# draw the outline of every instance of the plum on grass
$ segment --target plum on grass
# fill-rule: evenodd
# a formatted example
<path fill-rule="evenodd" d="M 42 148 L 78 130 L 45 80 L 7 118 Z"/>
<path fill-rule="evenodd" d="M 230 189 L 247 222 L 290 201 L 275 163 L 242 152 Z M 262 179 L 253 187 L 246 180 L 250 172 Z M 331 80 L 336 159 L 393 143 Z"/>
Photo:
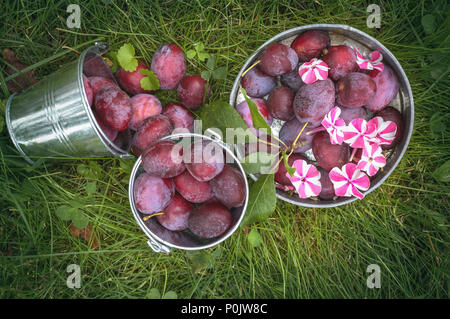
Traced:
<path fill-rule="evenodd" d="M 307 134 L 305 133 L 314 128 L 318 127 L 318 124 L 308 122 L 308 124 L 298 139 L 296 145 L 293 145 L 298 135 L 307 121 L 305 120 L 300 121 L 296 118 L 291 120 L 284 123 L 279 133 L 280 140 L 284 142 L 290 149 L 293 149 L 294 153 L 300 153 L 305 151 L 311 148 L 313 138 L 313 134 Z"/>
<path fill-rule="evenodd" d="M 350 151 L 348 145 L 344 143 L 340 145 L 338 144 L 331 144 L 329 135 L 327 131 L 323 131 L 316 134 L 313 139 L 312 146 L 314 156 L 319 166 L 328 171 L 335 167 L 341 168 L 345 164 L 349 161 Z"/>
<path fill-rule="evenodd" d="M 320 179 L 321 187 L 322 187 L 321 191 L 318 196 L 322 199 L 327 200 L 328 200 L 332 199 L 335 195 L 334 187 L 329 177 L 329 173 L 325 170 L 323 168 L 319 167 L 318 169 L 321 175 Z"/>
<path fill-rule="evenodd" d="M 369 74 L 376 84 L 376 92 L 374 96 L 369 100 L 366 106 L 371 112 L 376 112 L 383 109 L 385 107 L 394 99 L 397 94 L 399 90 L 399 82 L 397 77 L 393 70 L 389 66 L 385 65 L 382 73 L 376 70 L 372 70 Z"/>
<path fill-rule="evenodd" d="M 203 103 L 204 97 L 205 99 L 205 103 L 208 99 L 209 93 L 209 88 L 205 98 L 205 93 L 207 83 L 201 76 L 197 75 L 190 75 L 182 78 L 178 85 L 177 92 L 178 97 L 182 104 L 189 108 L 194 109 L 199 108 Z"/>
<path fill-rule="evenodd" d="M 347 126 L 353 120 L 357 118 L 367 119 L 367 110 L 363 107 L 359 107 L 355 108 L 351 107 L 340 107 L 341 111 L 340 118 L 342 118 Z"/>
<path fill-rule="evenodd" d="M 220 174 L 210 181 L 211 188 L 216 198 L 224 205 L 229 208 L 242 206 L 245 200 L 246 191 L 244 178 L 239 170 L 234 167 L 229 165 L 225 165 L 225 166 Z"/>
<path fill-rule="evenodd" d="M 293 111 L 293 107 L 294 93 L 289 87 L 283 86 L 279 86 L 271 92 L 269 96 L 266 104 L 272 117 L 285 121 L 287 121 L 291 119 L 295 116 Z"/>
<path fill-rule="evenodd" d="M 203 238 L 214 238 L 219 236 L 223 234 L 228 230 L 231 225 L 232 220 L 232 216 L 228 209 L 222 205 L 215 203 L 201 205 L 193 210 L 190 216 L 188 221 L 189 229 L 196 235 Z"/>
<path fill-rule="evenodd" d="M 360 107 L 366 105 L 375 94 L 377 87 L 376 83 L 372 79 L 369 75 L 362 73 L 356 72 L 352 72 L 343 77 L 337 82 L 336 86 L 337 96 L 337 100 L 338 104 L 348 107 Z"/>
<path fill-rule="evenodd" d="M 163 179 L 143 172 L 135 181 L 134 189 L 133 189 L 136 206 L 139 211 L 144 214 L 153 214 L 162 211 L 170 201 L 174 195 L 173 182 L 171 179 Z"/>
<path fill-rule="evenodd" d="M 252 117 L 248 104 L 244 99 L 244 101 L 240 103 L 236 106 L 236 110 L 249 128 L 256 132 L 254 129 Z M 273 119 L 267 106 L 265 100 L 258 98 L 251 98 L 251 99 L 257 106 L 258 111 L 265 120 L 269 126 L 272 124 Z"/>
<path fill-rule="evenodd" d="M 189 148 L 184 149 L 184 160 L 186 168 L 194 178 L 201 182 L 209 181 L 218 175 L 223 170 L 225 161 L 223 150 L 218 144 L 211 141 L 203 140 L 192 143 Z"/>
<path fill-rule="evenodd" d="M 296 94 L 293 103 L 294 113 L 300 121 L 304 119 L 313 122 L 316 124 L 321 122 L 326 114 L 333 108 L 335 101 L 335 89 L 333 81 L 327 78 L 326 80 L 317 81 L 311 84 L 305 85 L 300 88 Z"/>
<path fill-rule="evenodd" d="M 120 131 L 125 130 L 127 127 L 131 118 L 131 101 L 127 94 L 115 86 L 105 86 L 95 95 L 95 109 L 100 118 L 109 126 L 113 129 Z"/>
<path fill-rule="evenodd" d="M 91 107 L 93 102 L 94 96 L 94 94 L 91 86 L 87 77 L 83 74 L 83 84 L 84 90 L 89 104 Z"/>
<path fill-rule="evenodd" d="M 283 85 L 287 86 L 296 92 L 299 88 L 305 84 L 301 78 L 298 72 L 298 70 L 299 66 L 298 66 L 294 68 L 294 70 L 288 73 L 284 74 L 280 77 L 280 80 Z"/>
<path fill-rule="evenodd" d="M 167 205 L 164 209 L 163 214 L 155 216 L 160 224 L 169 230 L 174 231 L 180 231 L 188 228 L 188 220 L 192 210 L 193 210 L 194 206 L 193 204 L 187 201 L 180 195 L 176 194 Z"/>
<path fill-rule="evenodd" d="M 254 67 L 247 72 L 241 80 L 241 84 L 244 89 L 249 96 L 261 98 L 270 93 L 276 86 L 276 82 L 275 78 L 266 74 L 258 68 Z"/>
<path fill-rule="evenodd" d="M 339 80 L 339 79 L 348 74 L 357 70 L 358 66 L 356 62 L 356 54 L 353 49 L 345 45 L 338 45 L 336 46 L 332 46 L 328 49 L 328 53 L 323 56 L 323 61 L 328 65 L 329 69 L 329 77 L 335 81 Z"/>
<path fill-rule="evenodd" d="M 158 49 L 155 53 L 152 59 L 151 65 L 151 69 L 155 74 L 159 80 L 161 89 L 175 89 L 183 77 L 185 73 L 186 68 L 185 57 L 184 53 L 178 45 L 172 43 L 170 44 L 165 44 Z"/>
<path fill-rule="evenodd" d="M 149 94 L 142 93 L 136 95 L 131 98 L 132 113 L 129 125 L 129 128 L 136 131 L 138 126 L 142 123 L 142 121 L 151 116 L 155 115 L 160 114 L 162 110 L 162 106 L 158 98 L 153 95 Z"/>
<path fill-rule="evenodd" d="M 299 35 L 292 43 L 291 47 L 297 53 L 299 60 L 303 62 L 308 61 L 319 56 L 324 48 L 328 47 L 330 43 L 330 39 L 327 32 L 319 30 L 309 30 Z"/>
<path fill-rule="evenodd" d="M 135 95 L 141 93 L 150 93 L 153 91 L 146 90 L 142 88 L 140 82 L 142 78 L 146 77 L 146 75 L 142 74 L 140 70 L 148 70 L 147 65 L 141 61 L 139 61 L 135 71 L 129 72 L 120 67 L 118 69 L 116 73 L 116 78 L 120 85 L 127 93 L 131 95 Z"/>
<path fill-rule="evenodd" d="M 147 173 L 164 178 L 174 177 L 182 173 L 185 169 L 185 165 L 183 162 L 183 149 L 181 144 L 178 144 L 172 141 L 160 141 L 149 146 L 142 155 L 142 165 Z"/>
<path fill-rule="evenodd" d="M 402 116 L 400 112 L 394 108 L 390 106 L 389 106 L 374 114 L 376 115 L 374 116 L 379 116 L 383 118 L 384 121 L 391 121 L 395 123 L 397 125 L 397 129 L 395 137 L 391 144 L 383 144 L 380 146 L 384 149 L 390 149 L 394 147 L 399 143 L 402 138 L 403 134 L 403 123 Z"/>
<path fill-rule="evenodd" d="M 259 56 L 260 63 L 258 67 L 265 73 L 270 76 L 277 76 L 285 74 L 291 72 L 298 64 L 298 57 L 293 49 L 283 44 L 279 43 L 274 43 L 267 46 Z"/>
<path fill-rule="evenodd" d="M 283 159 L 283 161 L 281 161 L 275 174 L 274 173 L 274 178 L 277 183 L 287 186 L 292 184 L 288 177 L 286 175 L 287 171 Z M 288 160 L 288 164 L 292 167 L 293 162 L 297 160 L 303 160 L 307 161 L 307 160 L 303 155 L 297 154 L 294 153 L 289 156 Z"/>
<path fill-rule="evenodd" d="M 147 147 L 159 139 L 168 135 L 173 131 L 173 125 L 169 119 L 169 118 L 162 114 L 158 114 L 150 117 L 144 120 L 138 128 L 136 133 L 133 138 L 132 147 L 136 155 L 140 155 Z"/>
<path fill-rule="evenodd" d="M 185 129 L 190 132 L 194 132 L 194 117 L 192 113 L 188 109 L 181 105 L 176 103 L 168 103 L 165 107 L 162 113 L 168 117 L 172 121 L 175 130 L 178 129 Z"/>
<path fill-rule="evenodd" d="M 174 178 L 174 181 L 176 189 L 185 199 L 192 203 L 202 203 L 211 198 L 213 195 L 209 182 L 201 182 L 197 180 L 186 170 L 182 173 Z"/>
<path fill-rule="evenodd" d="M 96 76 L 92 76 L 94 77 L 88 77 L 88 80 L 92 90 L 93 96 L 93 101 L 95 101 L 96 94 L 104 87 L 107 86 L 114 86 L 118 88 L 119 88 L 117 84 L 113 81 L 107 78 Z"/>

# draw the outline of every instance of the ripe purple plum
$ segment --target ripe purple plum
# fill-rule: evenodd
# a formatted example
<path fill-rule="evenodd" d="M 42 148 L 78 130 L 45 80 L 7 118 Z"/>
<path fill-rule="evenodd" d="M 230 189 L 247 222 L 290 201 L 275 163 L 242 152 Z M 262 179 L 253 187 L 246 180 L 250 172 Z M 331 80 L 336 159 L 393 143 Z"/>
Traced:
<path fill-rule="evenodd" d="M 246 194 L 245 181 L 243 176 L 239 170 L 234 167 L 230 165 L 225 165 L 221 173 L 211 180 L 210 184 L 214 195 L 222 204 L 229 208 L 242 206 L 244 202 Z"/>
<path fill-rule="evenodd" d="M 182 173 L 185 169 L 185 165 L 183 161 L 183 149 L 181 144 L 178 144 L 172 141 L 160 141 L 149 146 L 142 155 L 142 165 L 147 173 L 164 178 L 169 178 L 174 177 Z"/>
<path fill-rule="evenodd" d="M 321 191 L 318 196 L 322 199 L 327 200 L 333 199 L 335 195 L 334 187 L 329 177 L 329 172 L 320 167 L 318 169 L 321 175 L 320 180 L 321 185 L 322 187 Z"/>
<path fill-rule="evenodd" d="M 83 85 L 84 89 L 89 105 L 92 106 L 94 98 L 94 94 L 91 86 L 87 77 L 83 74 Z"/>
<path fill-rule="evenodd" d="M 197 109 L 203 104 L 204 98 L 207 102 L 209 95 L 209 86 L 208 91 L 205 98 L 205 92 L 207 83 L 201 76 L 197 75 L 189 75 L 184 77 L 183 77 L 178 86 L 177 90 L 177 94 L 179 99 L 183 105 L 191 109 Z"/>
<path fill-rule="evenodd" d="M 172 44 L 165 44 L 158 49 L 155 53 L 152 59 L 151 66 L 151 70 L 155 73 L 159 80 L 161 89 L 175 89 L 185 74 L 186 66 L 184 53 L 180 47 L 175 44 L 171 43 Z"/>
<path fill-rule="evenodd" d="M 95 109 L 99 117 L 103 120 L 105 124 L 118 131 L 121 131 L 126 129 L 131 118 L 131 101 L 127 94 L 115 86 L 105 86 L 95 95 Z"/>
<path fill-rule="evenodd" d="M 356 62 L 356 54 L 353 49 L 345 45 L 329 46 L 328 53 L 324 55 L 322 59 L 328 65 L 329 69 L 329 77 L 335 81 L 337 81 L 346 75 L 357 70 L 358 66 Z"/>
<path fill-rule="evenodd" d="M 355 108 L 351 107 L 346 107 L 340 106 L 341 111 L 340 118 L 342 118 L 347 126 L 353 120 L 357 118 L 367 119 L 368 116 L 367 111 L 364 107 L 359 107 Z"/>
<path fill-rule="evenodd" d="M 337 97 L 337 101 L 340 105 L 348 107 L 360 107 L 366 105 L 375 94 L 377 86 L 370 76 L 364 73 L 352 72 L 343 77 L 338 81 L 336 85 Z"/>
<path fill-rule="evenodd" d="M 219 236 L 223 234 L 228 230 L 231 225 L 232 220 L 232 216 L 228 209 L 220 204 L 216 204 L 212 203 L 202 205 L 193 210 L 190 216 L 188 221 L 189 229 L 196 235 L 203 238 L 214 238 Z"/>
<path fill-rule="evenodd" d="M 173 125 L 167 116 L 160 114 L 149 117 L 144 120 L 138 128 L 136 133 L 133 138 L 132 147 L 135 154 L 139 155 L 150 145 L 161 138 L 171 134 L 173 130 Z"/>
<path fill-rule="evenodd" d="M 129 125 L 129 128 L 136 131 L 138 127 L 142 122 L 142 121 L 151 116 L 155 115 L 160 114 L 162 110 L 162 106 L 158 98 L 153 95 L 141 93 L 136 95 L 131 98 L 132 114 Z"/>
<path fill-rule="evenodd" d="M 388 145 L 384 144 L 380 146 L 384 149 L 390 149 L 396 146 L 401 140 L 403 136 L 403 132 L 404 128 L 402 116 L 400 112 L 394 108 L 390 106 L 389 106 L 374 114 L 376 115 L 374 116 L 379 116 L 383 118 L 384 121 L 390 121 L 394 122 L 397 126 L 397 131 L 394 139 L 391 144 Z"/>
<path fill-rule="evenodd" d="M 287 171 L 283 159 L 283 161 L 281 161 L 277 170 L 275 174 L 274 173 L 274 178 L 277 183 L 287 186 L 292 184 L 288 177 L 286 175 Z M 294 153 L 289 156 L 288 160 L 288 164 L 292 167 L 293 162 L 297 160 L 303 160 L 307 161 L 307 160 L 303 155 L 297 154 Z"/>
<path fill-rule="evenodd" d="M 374 81 L 376 85 L 376 92 L 374 96 L 369 100 L 366 106 L 371 112 L 376 112 L 381 110 L 389 104 L 395 97 L 398 93 L 399 89 L 399 82 L 397 77 L 394 71 L 388 66 L 384 64 L 384 69 L 382 73 L 376 70 L 372 70 L 369 75 Z"/>
<path fill-rule="evenodd" d="M 144 214 L 150 214 L 162 211 L 174 196 L 173 187 L 173 181 L 169 179 L 167 180 L 146 173 L 142 173 L 135 181 L 134 190 L 134 197 L 137 209 Z"/>
<path fill-rule="evenodd" d="M 244 101 L 239 104 L 236 107 L 237 112 L 238 112 L 244 121 L 250 129 L 254 129 L 251 113 L 247 102 L 245 101 Z M 262 116 L 264 118 L 268 125 L 272 124 L 273 119 L 266 104 L 265 100 L 258 98 L 251 98 L 252 101 L 256 103 L 258 111 Z"/>
<path fill-rule="evenodd" d="M 116 138 L 118 134 L 118 131 L 110 127 L 106 124 L 104 122 L 97 114 L 95 111 L 93 113 L 97 122 L 97 123 L 102 131 L 110 141 L 114 141 Z"/>
<path fill-rule="evenodd" d="M 296 145 L 293 145 L 298 135 L 307 121 L 305 120 L 300 121 L 296 118 L 291 120 L 284 123 L 279 133 L 280 140 L 284 142 L 289 148 L 294 150 L 294 153 L 301 153 L 306 151 L 312 147 L 313 134 L 309 135 L 305 133 L 319 126 L 318 124 L 310 123 L 308 121 L 308 124 L 298 139 Z"/>
<path fill-rule="evenodd" d="M 298 91 L 299 88 L 305 84 L 301 78 L 298 72 L 299 66 L 298 66 L 294 68 L 294 70 L 281 76 L 280 79 L 282 85 L 290 87 L 294 92 Z"/>
<path fill-rule="evenodd" d="M 185 129 L 190 132 L 194 132 L 194 117 L 192 113 L 188 109 L 181 105 L 176 103 L 168 103 L 165 107 L 162 113 L 170 119 L 174 125 L 175 130 L 178 129 Z"/>
<path fill-rule="evenodd" d="M 210 199 L 213 195 L 209 182 L 201 182 L 196 179 L 186 170 L 182 173 L 174 178 L 174 181 L 176 189 L 185 199 L 192 203 L 202 203 Z"/>
<path fill-rule="evenodd" d="M 297 117 L 300 121 L 307 120 L 316 124 L 321 122 L 326 114 L 334 107 L 335 99 L 335 87 L 333 82 L 331 79 L 327 78 L 328 79 L 315 82 L 314 83 L 302 86 L 298 91 L 295 96 L 293 104 L 294 112 Z"/>
<path fill-rule="evenodd" d="M 295 115 L 293 111 L 293 107 L 294 93 L 289 87 L 283 86 L 278 86 L 271 92 L 266 103 L 270 113 L 273 117 L 285 121 L 287 121 L 295 117 Z"/>
<path fill-rule="evenodd" d="M 260 62 L 258 66 L 263 72 L 270 76 L 277 76 L 285 74 L 291 72 L 298 64 L 298 57 L 293 49 L 283 44 L 279 43 L 273 43 L 264 49 L 264 50 L 259 56 Z"/>
<path fill-rule="evenodd" d="M 119 88 L 117 84 L 113 81 L 109 79 L 102 77 L 96 76 L 92 76 L 94 77 L 88 77 L 88 80 L 92 90 L 93 96 L 93 101 L 95 101 L 96 94 L 104 87 L 109 86 L 114 86 L 118 88 Z"/>
<path fill-rule="evenodd" d="M 224 166 L 225 160 L 222 148 L 218 144 L 211 141 L 203 140 L 194 142 L 190 147 L 185 149 L 184 158 L 185 165 L 187 169 L 194 178 L 201 182 L 205 182 L 210 180 L 217 176 L 223 170 Z"/>
<path fill-rule="evenodd" d="M 114 139 L 113 144 L 117 147 L 128 152 L 130 151 L 132 139 L 131 131 L 130 129 L 126 129 L 126 130 L 118 132 L 117 137 Z"/>
<path fill-rule="evenodd" d="M 328 171 L 335 167 L 341 168 L 345 164 L 349 161 L 350 154 L 350 150 L 347 144 L 344 143 L 340 145 L 336 144 L 331 144 L 329 134 L 325 131 L 321 131 L 323 132 L 316 133 L 313 139 L 312 147 L 314 156 L 319 166 Z"/>
<path fill-rule="evenodd" d="M 101 77 L 106 78 L 115 83 L 115 78 L 110 69 L 104 61 L 101 56 L 90 52 L 88 52 L 85 57 L 83 63 L 83 72 L 88 78 L 93 77 Z"/>
<path fill-rule="evenodd" d="M 319 30 L 310 30 L 301 34 L 292 42 L 291 46 L 297 54 L 300 61 L 303 62 L 309 61 L 313 58 L 317 58 L 321 54 L 322 50 L 330 45 L 330 39 L 327 32 Z"/>
<path fill-rule="evenodd" d="M 120 85 L 128 94 L 133 95 L 144 93 L 152 93 L 152 91 L 144 90 L 141 86 L 140 82 L 142 78 L 146 77 L 146 75 L 142 74 L 140 70 L 149 70 L 148 66 L 142 61 L 138 61 L 137 67 L 135 71 L 129 72 L 120 67 L 118 69 L 116 73 L 116 78 Z"/>
<path fill-rule="evenodd" d="M 276 82 L 275 78 L 266 74 L 258 68 L 254 67 L 248 71 L 242 79 L 241 84 L 244 89 L 249 96 L 254 97 L 261 98 L 270 93 L 276 86 Z"/>
<path fill-rule="evenodd" d="M 174 231 L 180 231 L 188 228 L 188 220 L 191 213 L 194 208 L 193 204 L 187 201 L 180 195 L 176 194 L 167 205 L 164 210 L 162 215 L 157 215 L 156 218 L 160 224 L 169 230 Z"/>

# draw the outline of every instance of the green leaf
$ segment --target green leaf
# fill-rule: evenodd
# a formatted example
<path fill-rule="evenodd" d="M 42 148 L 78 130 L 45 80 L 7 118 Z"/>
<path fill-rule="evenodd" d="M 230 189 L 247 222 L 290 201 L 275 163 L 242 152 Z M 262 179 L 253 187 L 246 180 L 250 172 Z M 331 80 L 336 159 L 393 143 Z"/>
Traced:
<path fill-rule="evenodd" d="M 259 129 L 266 129 L 268 134 L 271 134 L 271 129 L 270 127 L 262 116 L 259 112 L 256 104 L 252 99 L 248 97 L 245 90 L 241 86 L 241 91 L 244 96 L 244 97 L 248 104 L 252 118 L 254 128 Z"/>
<path fill-rule="evenodd" d="M 135 51 L 134 47 L 130 44 L 126 43 L 118 50 L 117 55 L 117 60 L 120 66 L 126 71 L 131 72 L 135 71 L 138 65 L 138 61 L 135 57 Z"/>
<path fill-rule="evenodd" d="M 214 69 L 216 65 L 217 57 L 213 55 L 209 57 L 206 65 L 209 70 L 214 70 Z"/>
<path fill-rule="evenodd" d="M 198 52 L 200 52 L 204 50 L 204 44 L 202 43 L 198 43 L 194 45 L 195 50 Z"/>
<path fill-rule="evenodd" d="M 211 77 L 211 72 L 209 71 L 202 71 L 201 76 L 204 80 L 209 81 L 209 80 Z"/>
<path fill-rule="evenodd" d="M 257 230 L 256 229 L 252 229 L 249 234 L 247 238 L 251 246 L 254 248 L 258 247 L 263 241 L 261 236 Z"/>
<path fill-rule="evenodd" d="M 288 157 L 285 151 L 284 153 L 283 151 L 282 155 L 284 163 L 286 170 L 290 175 L 291 176 L 293 176 L 296 170 L 296 169 L 290 166 L 288 162 Z"/>
<path fill-rule="evenodd" d="M 189 59 L 191 59 L 195 57 L 196 53 L 196 51 L 191 49 L 192 50 L 188 50 L 186 53 L 186 57 Z"/>
<path fill-rule="evenodd" d="M 198 53 L 198 57 L 201 62 L 204 62 L 210 55 L 208 53 L 204 52 L 198 52 L 197 55 Z"/>
<path fill-rule="evenodd" d="M 92 196 L 96 191 L 96 182 L 88 182 L 86 186 L 86 192 L 88 196 Z"/>
<path fill-rule="evenodd" d="M 113 73 L 115 73 L 117 71 L 119 64 L 117 58 L 117 52 L 115 51 L 109 51 L 105 56 L 114 64 L 111 66 L 110 67 Z"/>
<path fill-rule="evenodd" d="M 169 291 L 167 292 L 166 292 L 162 298 L 163 299 L 177 299 L 177 293 L 173 291 Z"/>
<path fill-rule="evenodd" d="M 266 174 L 271 173 L 271 169 L 273 168 L 276 163 L 278 159 L 278 154 L 272 154 L 265 152 L 256 152 L 250 154 L 243 159 L 241 163 L 244 169 L 247 174 Z"/>
<path fill-rule="evenodd" d="M 197 273 L 205 269 L 210 267 L 211 263 L 211 259 L 209 255 L 207 253 L 203 252 L 195 252 L 191 257 L 191 268 L 194 273 Z"/>
<path fill-rule="evenodd" d="M 223 79 L 225 79 L 227 75 L 227 67 L 223 66 L 225 67 L 220 67 L 213 71 L 213 78 L 218 80 Z"/>
<path fill-rule="evenodd" d="M 450 160 L 447 160 L 446 162 L 439 167 L 432 173 L 432 177 L 437 181 L 439 182 L 443 182 L 447 183 L 450 182 Z"/>
<path fill-rule="evenodd" d="M 277 200 L 276 195 L 274 183 L 274 174 L 269 174 L 267 175 L 261 175 L 255 183 L 250 187 L 249 198 L 247 209 L 241 227 L 255 222 L 265 221 L 275 210 Z"/>
<path fill-rule="evenodd" d="M 55 213 L 61 220 L 66 221 L 70 221 L 74 215 L 78 213 L 78 211 L 77 209 L 66 205 L 61 205 L 63 206 L 59 206 L 56 210 Z"/>
<path fill-rule="evenodd" d="M 73 225 L 79 229 L 83 229 L 88 226 L 89 220 L 82 212 L 78 212 L 75 214 L 73 214 L 72 219 L 72 223 L 75 224 Z"/>
<path fill-rule="evenodd" d="M 145 90 L 151 91 L 155 91 L 160 89 L 160 82 L 155 73 L 147 69 L 141 69 L 140 73 L 147 76 L 143 78 L 140 81 L 141 88 Z"/>
<path fill-rule="evenodd" d="M 150 299 L 160 299 L 161 297 L 160 291 L 156 288 L 151 288 L 147 296 Z"/>
<path fill-rule="evenodd" d="M 426 14 L 428 15 L 423 16 L 421 20 L 422 25 L 426 34 L 429 35 L 433 33 L 436 29 L 436 20 L 434 16 L 430 14 Z"/>

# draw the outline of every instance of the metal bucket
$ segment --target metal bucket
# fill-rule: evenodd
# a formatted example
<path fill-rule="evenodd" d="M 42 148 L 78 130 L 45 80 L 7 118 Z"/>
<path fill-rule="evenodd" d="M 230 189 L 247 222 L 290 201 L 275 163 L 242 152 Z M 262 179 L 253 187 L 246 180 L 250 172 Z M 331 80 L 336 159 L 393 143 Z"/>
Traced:
<path fill-rule="evenodd" d="M 185 250 L 199 250 L 212 247 L 220 243 L 230 237 L 239 226 L 244 216 L 247 207 L 249 192 L 248 184 L 245 173 L 238 159 L 228 147 L 222 142 L 216 138 L 212 138 L 204 135 L 192 133 L 181 133 L 170 135 L 159 140 L 161 141 L 165 140 L 178 141 L 182 138 L 184 142 L 194 139 L 202 139 L 211 141 L 218 144 L 227 154 L 233 161 L 233 163 L 227 163 L 238 169 L 244 177 L 246 193 L 244 204 L 242 206 L 230 209 L 232 216 L 232 223 L 230 228 L 225 233 L 218 237 L 210 239 L 202 239 L 192 234 L 189 230 L 179 231 L 170 231 L 160 225 L 156 218 L 151 218 L 145 221 L 143 219 L 145 215 L 140 213 L 136 207 L 134 196 L 134 185 L 136 178 L 145 171 L 141 165 L 142 160 L 141 155 L 137 160 L 131 173 L 129 185 L 129 201 L 133 215 L 141 229 L 146 234 L 149 239 L 146 243 L 156 252 L 170 253 L 171 248 L 175 248 Z"/>
<path fill-rule="evenodd" d="M 27 90 L 18 94 L 13 94 L 7 101 L 5 114 L 8 131 L 13 142 L 18 151 L 28 162 L 33 163 L 33 158 L 57 159 L 75 157 L 104 157 L 110 155 L 122 157 L 132 157 L 129 153 L 129 145 L 119 147 L 109 140 L 100 128 L 89 105 L 84 89 L 83 80 L 83 70 L 86 66 L 87 76 L 100 76 L 107 77 L 115 81 L 113 74 L 99 54 L 106 52 L 109 47 L 104 43 L 96 43 L 95 45 L 83 51 L 77 60 L 64 66 Z"/>
<path fill-rule="evenodd" d="M 378 172 L 375 177 L 371 179 L 371 187 L 363 194 L 367 195 L 378 187 L 388 178 L 400 161 L 406 150 L 410 140 L 412 133 L 414 121 L 414 105 L 412 91 L 406 75 L 399 62 L 390 51 L 374 38 L 367 34 L 359 30 L 346 25 L 330 24 L 315 24 L 294 28 L 283 32 L 270 39 L 258 48 L 242 67 L 235 80 L 230 97 L 229 101 L 231 105 L 235 106 L 245 99 L 239 91 L 239 86 L 242 74 L 246 70 L 256 61 L 259 53 L 272 43 L 280 42 L 290 46 L 291 42 L 299 35 L 304 32 L 313 29 L 326 31 L 330 34 L 331 45 L 345 44 L 355 46 L 362 54 L 366 54 L 371 51 L 378 50 L 383 54 L 383 62 L 388 64 L 394 71 L 397 75 L 400 83 L 400 87 L 398 95 L 389 105 L 399 110 L 403 117 L 404 130 L 402 139 L 396 147 L 390 151 L 387 157 L 387 162 L 382 172 Z M 333 207 L 347 204 L 357 199 L 356 197 L 340 197 L 335 200 L 324 200 L 302 199 L 295 195 L 290 195 L 282 190 L 277 189 L 277 197 L 282 200 L 299 206 L 324 208 L 329 207 Z M 280 129 L 284 121 L 274 120 L 271 129 L 274 134 L 278 135 Z M 314 160 L 311 150 L 306 154 L 310 159 Z M 257 180 L 258 175 L 249 174 L 253 180 Z M 243 156 L 237 147 L 238 158 L 242 158 Z"/>

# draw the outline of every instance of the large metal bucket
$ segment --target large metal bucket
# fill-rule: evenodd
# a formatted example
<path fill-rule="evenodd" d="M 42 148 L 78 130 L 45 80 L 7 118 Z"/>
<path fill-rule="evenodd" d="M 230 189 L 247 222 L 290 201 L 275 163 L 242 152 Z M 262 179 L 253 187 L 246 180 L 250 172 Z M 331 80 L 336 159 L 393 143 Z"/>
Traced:
<path fill-rule="evenodd" d="M 104 157 L 112 155 L 122 157 L 131 157 L 128 144 L 121 148 L 110 141 L 100 128 L 93 114 L 84 90 L 83 79 L 83 68 L 86 67 L 89 76 L 102 76 L 107 77 L 115 81 L 114 76 L 99 54 L 106 52 L 109 47 L 104 43 L 97 43 L 83 52 L 77 60 L 64 66 L 24 92 L 12 95 L 7 102 L 5 114 L 8 131 L 15 146 L 22 156 L 30 163 L 39 158 L 52 159 L 90 157 Z"/>
<path fill-rule="evenodd" d="M 245 181 L 245 200 L 242 206 L 231 209 L 232 219 L 231 227 L 223 234 L 217 238 L 207 239 L 202 239 L 192 234 L 189 230 L 179 231 L 170 231 L 160 225 L 156 218 L 151 218 L 145 221 L 143 219 L 146 215 L 139 212 L 136 206 L 134 196 L 134 186 L 137 178 L 144 170 L 141 164 L 142 160 L 141 155 L 137 160 L 131 173 L 129 185 L 129 200 L 131 209 L 134 217 L 139 226 L 149 239 L 147 243 L 155 252 L 169 253 L 172 248 L 187 250 L 199 250 L 212 247 L 220 243 L 230 237 L 239 226 L 244 216 L 248 204 L 249 190 L 245 172 L 238 159 L 225 143 L 216 138 L 212 138 L 205 135 L 190 133 L 171 134 L 159 140 L 169 140 L 182 143 L 182 145 L 190 145 L 190 141 L 196 139 L 208 140 L 218 144 L 226 153 L 227 161 L 230 160 L 229 164 L 237 168 L 241 173 Z"/>

